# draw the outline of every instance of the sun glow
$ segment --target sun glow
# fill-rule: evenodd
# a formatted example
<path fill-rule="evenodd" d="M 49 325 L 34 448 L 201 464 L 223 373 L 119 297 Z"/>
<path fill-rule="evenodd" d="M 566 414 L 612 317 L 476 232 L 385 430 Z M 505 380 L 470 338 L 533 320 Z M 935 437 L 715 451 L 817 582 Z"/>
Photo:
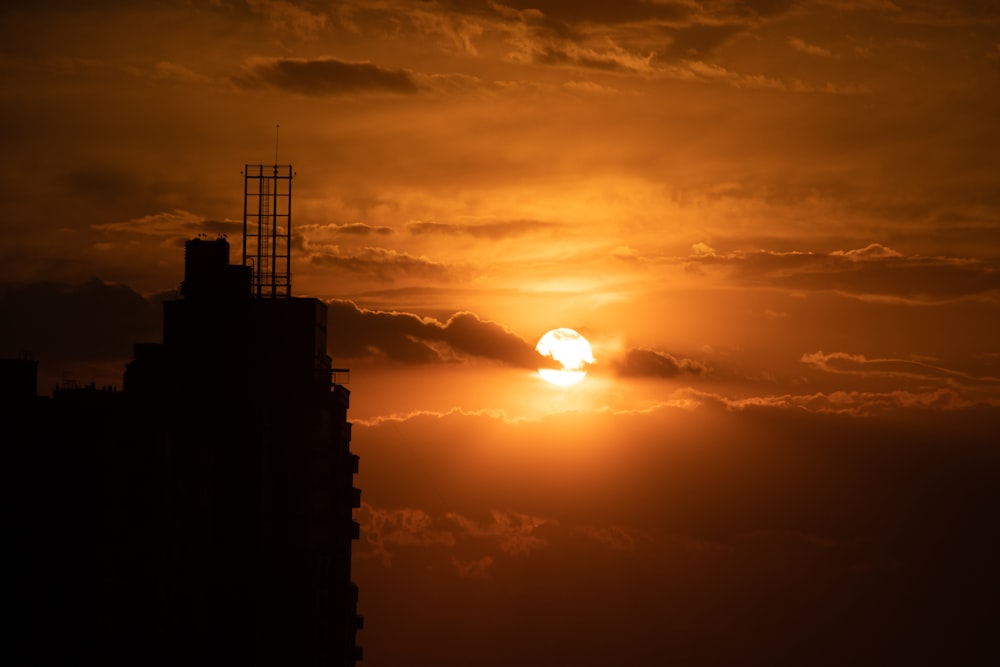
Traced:
<path fill-rule="evenodd" d="M 559 328 L 550 331 L 543 335 L 536 345 L 536 349 L 542 356 L 551 358 L 560 364 L 563 368 L 540 368 L 538 372 L 540 377 L 550 383 L 561 386 L 569 386 L 577 383 L 585 377 L 588 368 L 594 361 L 591 347 L 588 341 L 580 334 L 572 329 L 564 328 Z"/>

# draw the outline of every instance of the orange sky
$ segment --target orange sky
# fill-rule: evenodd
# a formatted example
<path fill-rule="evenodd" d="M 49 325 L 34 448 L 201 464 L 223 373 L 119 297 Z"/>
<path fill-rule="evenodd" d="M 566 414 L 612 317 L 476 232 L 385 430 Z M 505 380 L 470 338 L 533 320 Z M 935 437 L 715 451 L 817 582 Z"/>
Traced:
<path fill-rule="evenodd" d="M 133 341 L 158 339 L 160 304 L 183 278 L 182 242 L 198 233 L 226 233 L 239 249 L 243 164 L 272 162 L 279 123 L 278 161 L 295 165 L 293 291 L 330 301 L 333 363 L 350 367 L 355 449 L 361 456 L 363 540 L 354 549 L 368 665 L 732 664 L 821 664 L 819 645 L 834 663 L 890 664 L 982 638 L 970 607 L 988 561 L 981 537 L 998 474 L 998 456 L 988 444 L 1000 406 L 1000 7 L 996 1 L 812 0 L 570 2 L 179 0 L 152 2 L 7 2 L 0 11 L 3 236 L 0 253 L 0 356 L 30 351 L 40 360 L 43 390 L 64 378 L 118 382 Z M 534 342 L 554 327 L 574 327 L 592 342 L 597 363 L 582 384 L 562 391 L 532 375 Z"/>

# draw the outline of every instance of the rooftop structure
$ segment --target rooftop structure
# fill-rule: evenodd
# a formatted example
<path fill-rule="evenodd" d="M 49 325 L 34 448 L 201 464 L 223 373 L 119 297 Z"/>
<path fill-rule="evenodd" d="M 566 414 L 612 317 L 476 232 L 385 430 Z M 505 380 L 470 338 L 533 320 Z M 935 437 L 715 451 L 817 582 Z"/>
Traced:
<path fill-rule="evenodd" d="M 291 229 L 292 181 L 294 173 L 291 165 L 247 165 L 244 170 L 244 208 L 243 265 L 252 267 L 252 291 L 256 297 L 291 297 Z"/>

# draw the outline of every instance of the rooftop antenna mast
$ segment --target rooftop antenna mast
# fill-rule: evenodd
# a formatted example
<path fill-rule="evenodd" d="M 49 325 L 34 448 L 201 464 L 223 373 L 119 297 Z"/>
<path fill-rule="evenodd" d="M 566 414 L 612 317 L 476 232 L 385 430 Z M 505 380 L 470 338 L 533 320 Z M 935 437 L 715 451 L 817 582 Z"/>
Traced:
<path fill-rule="evenodd" d="M 244 171 L 244 203 L 243 266 L 251 266 L 251 291 L 254 298 L 291 297 L 291 203 L 293 170 L 291 165 L 278 165 L 278 153 L 280 125 L 276 125 L 275 146 L 275 161 L 273 165 L 246 164 Z"/>

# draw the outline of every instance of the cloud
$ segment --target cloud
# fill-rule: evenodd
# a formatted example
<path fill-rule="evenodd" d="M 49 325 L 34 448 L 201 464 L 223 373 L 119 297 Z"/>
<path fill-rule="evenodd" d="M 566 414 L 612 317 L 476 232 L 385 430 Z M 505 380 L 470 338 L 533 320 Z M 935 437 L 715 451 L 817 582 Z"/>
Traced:
<path fill-rule="evenodd" d="M 496 322 L 482 320 L 472 312 L 458 312 L 444 322 L 407 313 L 376 311 L 360 308 L 350 301 L 334 300 L 329 302 L 329 325 L 330 349 L 340 357 L 355 358 L 377 355 L 401 363 L 442 363 L 472 357 L 495 361 L 518 368 L 537 368 L 545 364 L 545 360 L 534 350 L 534 346 Z"/>
<path fill-rule="evenodd" d="M 191 239 L 198 234 L 206 232 L 217 233 L 234 233 L 242 231 L 242 222 L 231 220 L 208 220 L 203 216 L 184 210 L 177 210 L 148 215 L 125 221 L 92 225 L 93 229 L 115 233 L 125 233 L 152 236 L 185 236 Z"/>
<path fill-rule="evenodd" d="M 682 413 L 705 413 L 717 408 L 738 412 L 757 409 L 864 417 L 892 414 L 915 410 L 931 413 L 950 413 L 974 410 L 985 407 L 1000 407 L 1000 388 L 994 378 L 979 378 L 980 383 L 972 382 L 965 386 L 948 386 L 928 387 L 926 382 L 912 389 L 893 389 L 881 391 L 848 390 L 805 393 L 760 394 L 748 395 L 741 393 L 733 395 L 689 387 L 678 388 L 664 398 L 630 406 L 608 405 L 592 409 L 594 415 L 608 415 L 625 418 L 632 416 L 641 417 Z M 451 422 L 455 420 L 468 420 L 488 429 L 487 423 L 514 426 L 536 426 L 559 420 L 568 414 L 583 419 L 578 410 L 561 408 L 533 416 L 519 416 L 502 409 L 467 410 L 458 407 L 447 410 L 414 410 L 404 413 L 392 413 L 354 421 L 356 426 L 369 428 L 414 423 Z"/>
<path fill-rule="evenodd" d="M 452 532 L 435 528 L 431 516 L 421 509 L 403 508 L 389 509 L 377 508 L 363 501 L 359 514 L 359 522 L 361 526 L 361 538 L 368 549 L 365 555 L 378 557 L 385 567 L 391 567 L 393 557 L 388 547 L 409 546 L 454 546 L 456 541 Z"/>
<path fill-rule="evenodd" d="M 715 249 L 709 245 L 703 242 L 699 242 L 692 245 L 692 251 L 696 256 L 705 257 L 713 257 L 718 255 Z"/>
<path fill-rule="evenodd" d="M 352 252 L 341 251 L 338 247 L 319 247 L 304 241 L 309 263 L 319 266 L 338 269 L 366 278 L 384 282 L 392 282 L 399 279 L 412 278 L 439 281 L 448 281 L 460 277 L 460 271 L 454 267 L 434 261 L 426 257 L 417 257 L 407 253 L 385 248 L 368 247 Z"/>
<path fill-rule="evenodd" d="M 904 255 L 890 248 L 878 243 L 872 243 L 863 248 L 844 251 L 839 250 L 831 252 L 830 255 L 836 257 L 844 257 L 849 259 L 861 261 L 866 260 L 874 260 L 899 257 Z"/>
<path fill-rule="evenodd" d="M 687 259 L 689 265 L 716 268 L 743 285 L 775 286 L 802 291 L 829 291 L 864 300 L 882 298 L 917 305 L 930 305 L 970 298 L 996 299 L 1000 286 L 1000 266 L 986 260 L 961 258 L 906 255 L 881 244 L 873 243 L 861 248 L 820 253 L 797 251 L 777 251 L 765 250 L 724 253 L 697 251 Z"/>
<path fill-rule="evenodd" d="M 438 340 L 445 342 L 455 350 L 461 353 L 499 361 L 520 368 L 537 368 L 545 363 L 531 344 L 496 322 L 482 320 L 472 312 L 459 312 L 450 317 L 439 330 Z M 432 335 L 438 333 L 437 327 L 430 330 Z"/>
<path fill-rule="evenodd" d="M 792 4 L 789 0 L 738 0 L 734 2 L 693 3 L 686 0 L 659 0 L 655 2 L 640 0 L 628 0 L 617 2 L 591 2 L 583 3 L 564 0 L 515 0 L 495 6 L 496 11 L 523 21 L 531 20 L 565 32 L 581 31 L 585 28 L 610 27 L 624 25 L 687 25 L 741 20 L 748 22 L 779 15 L 789 10 Z"/>
<path fill-rule="evenodd" d="M 568 66 L 630 74 L 646 75 L 664 72 L 656 67 L 657 62 L 674 62 L 684 58 L 708 56 L 735 36 L 789 11 L 791 2 L 762 0 L 753 2 L 694 3 L 681 1 L 593 3 L 540 2 L 495 4 L 496 15 L 479 20 L 494 20 L 494 31 L 508 34 L 508 41 L 515 49 L 509 57 L 516 61 L 556 66 Z M 461 7 L 453 5 L 454 11 L 464 11 Z"/>
<path fill-rule="evenodd" d="M 683 374 L 692 375 L 700 375 L 706 372 L 707 368 L 703 363 L 689 359 L 679 359 L 669 354 L 647 349 L 635 348 L 627 351 L 623 357 L 615 362 L 615 367 L 618 373 L 625 377 L 643 377 L 672 378 Z"/>
<path fill-rule="evenodd" d="M 453 236 L 461 235 L 482 238 L 495 239 L 519 236 L 540 230 L 555 230 L 562 226 L 554 223 L 532 220 L 514 220 L 472 224 L 445 223 L 416 221 L 408 223 L 406 227 L 412 234 L 419 235 L 439 234 Z"/>
<path fill-rule="evenodd" d="M 129 195 L 140 193 L 144 186 L 134 173 L 120 167 L 98 164 L 93 164 L 69 171 L 61 178 L 61 184 L 66 190 L 68 194 L 87 197 L 92 197 L 103 202 L 114 201 Z"/>
<path fill-rule="evenodd" d="M 607 527 L 595 526 L 579 526 L 578 531 L 590 539 L 602 544 L 615 551 L 634 551 L 636 548 L 636 541 L 629 529 L 621 526 L 611 526 Z"/>
<path fill-rule="evenodd" d="M 560 0 L 516 0 L 503 3 L 503 7 L 520 11 L 515 16 L 523 20 L 528 19 L 565 26 L 590 25 L 609 25 L 656 20 L 665 20 L 674 21 L 686 19 L 692 15 L 693 9 L 689 3 L 672 1 L 650 3 L 632 0 L 611 3 L 591 2 L 583 3 Z M 497 11 L 502 11 L 502 7 L 496 7 Z"/>
<path fill-rule="evenodd" d="M 734 24 L 727 25 L 700 24 L 678 29 L 673 33 L 669 46 L 662 57 L 672 60 L 676 59 L 707 55 L 730 39 L 742 30 L 742 26 Z"/>
<path fill-rule="evenodd" d="M 373 235 L 386 236 L 395 233 L 394 228 L 386 226 L 375 226 L 360 222 L 341 224 L 313 224 L 301 225 L 295 228 L 298 234 L 308 239 L 302 242 L 304 246 L 320 243 L 329 238 L 343 235 L 356 236 L 366 236 Z"/>
<path fill-rule="evenodd" d="M 1000 378 L 989 376 L 979 376 L 964 372 L 953 370 L 918 359 L 886 358 L 869 359 L 865 355 L 840 352 L 826 353 L 818 351 L 814 353 L 802 355 L 800 361 L 815 369 L 831 373 L 872 377 L 881 377 L 944 381 L 949 383 L 972 384 L 993 384 L 1000 385 Z"/>
<path fill-rule="evenodd" d="M 442 96 L 482 93 L 492 93 L 499 82 L 489 82 L 476 76 L 460 73 L 450 72 L 446 73 L 415 73 L 414 78 L 420 89 L 432 92 Z"/>
<path fill-rule="evenodd" d="M 500 549 L 508 555 L 525 555 L 548 546 L 548 540 L 535 534 L 542 526 L 558 524 L 556 520 L 516 512 L 495 510 L 491 512 L 492 521 L 488 523 L 480 523 L 456 513 L 448 513 L 447 518 L 457 525 L 466 536 L 477 538 L 487 538 L 496 540 Z"/>
<path fill-rule="evenodd" d="M 492 556 L 486 556 L 478 559 L 467 561 L 463 561 L 456 558 L 452 562 L 460 576 L 464 578 L 473 577 L 485 577 L 495 561 Z"/>
<path fill-rule="evenodd" d="M 533 62 L 545 65 L 572 66 L 598 70 L 643 73 L 651 72 L 652 53 L 643 54 L 633 53 L 615 45 L 597 48 L 568 43 L 562 44 L 550 44 L 539 47 L 527 56 Z"/>
<path fill-rule="evenodd" d="M 685 81 L 696 81 L 723 84 L 737 88 L 756 90 L 768 90 L 807 94 L 848 95 L 858 95 L 870 93 L 866 85 L 850 83 L 844 84 L 828 82 L 824 83 L 774 77 L 762 74 L 741 72 L 729 69 L 717 63 L 691 59 L 677 62 L 661 68 L 657 71 L 658 76 Z"/>
<path fill-rule="evenodd" d="M 802 545 L 822 549 L 833 549 L 839 546 L 838 541 L 824 536 L 795 531 L 777 530 L 756 530 L 734 535 L 734 541 L 740 542 L 751 541 L 764 541 L 772 543 L 782 543 L 796 545 Z"/>
<path fill-rule="evenodd" d="M 446 38 L 458 51 L 474 56 L 479 54 L 474 42 L 487 30 L 486 24 L 477 17 L 470 18 L 457 14 L 450 14 L 442 12 L 414 10 L 409 17 L 417 29 L 423 32 L 440 35 Z"/>
<path fill-rule="evenodd" d="M 949 395 L 885 394 L 885 411 L 848 412 L 880 397 L 827 395 L 752 402 L 734 394 L 731 407 L 704 394 L 701 407 L 692 411 L 662 410 L 645 413 L 579 412 L 536 422 L 511 422 L 457 414 L 360 429 L 352 445 L 363 461 L 360 484 L 372 503 L 419 508 L 426 516 L 414 533 L 443 529 L 455 538 L 454 545 L 390 545 L 392 568 L 375 558 L 357 558 L 354 572 L 368 616 L 378 611 L 393 645 L 429 633 L 426 655 L 459 628 L 471 633 L 517 621 L 517 653 L 531 656 L 533 647 L 556 649 L 575 664 L 619 664 L 624 636 L 634 664 L 657 664 L 667 637 L 682 664 L 732 664 L 750 655 L 781 666 L 829 660 L 831 645 L 840 663 L 875 646 L 895 662 L 920 663 L 920 650 L 912 648 L 914 621 L 938 628 L 943 662 L 957 640 L 977 626 L 976 646 L 991 646 L 990 628 L 978 611 L 991 595 L 982 583 L 997 580 L 991 529 L 997 509 L 995 427 L 1000 405 L 945 409 Z M 455 648 L 456 663 L 491 665 L 519 664 L 516 657 L 476 643 Z M 739 646 L 707 657 L 705 651 L 721 629 Z M 776 657 L 766 648 L 800 634 L 805 638 Z M 580 649 L 581 631 L 611 637 L 607 645 L 589 641 Z M 877 628 L 857 608 L 877 612 Z M 825 644 L 815 649 L 817 626 Z M 942 595 L 956 604 L 941 610 Z M 403 651 L 390 661 L 408 664 Z M 547 664 L 549 654 L 530 664 Z"/>
<path fill-rule="evenodd" d="M 603 85 L 590 81 L 571 81 L 562 84 L 562 89 L 572 94 L 589 96 L 594 95 L 619 95 L 621 91 L 612 87 Z"/>
<path fill-rule="evenodd" d="M 736 398 L 692 390 L 685 391 L 692 399 L 738 411 L 764 409 L 800 411 L 816 414 L 825 414 L 855 417 L 870 417 L 916 410 L 940 413 L 969 411 L 981 406 L 1000 406 L 1000 398 L 973 398 L 948 387 L 927 390 L 853 391 L 818 392 L 811 394 L 796 394 L 766 395 Z"/>
<path fill-rule="evenodd" d="M 111 10 L 128 8 L 132 6 L 125 0 L 89 0 L 85 2 L 80 2 L 76 0 L 40 0 L 36 2 L 20 2 L 4 3 L 2 12 L 10 11 L 20 13 L 30 12 L 49 11 L 100 12 Z"/>
<path fill-rule="evenodd" d="M 185 66 L 167 61 L 160 61 L 155 66 L 153 70 L 155 77 L 162 80 L 171 81 L 176 81 L 186 83 L 205 83 L 209 81 L 209 78 L 192 70 Z"/>
<path fill-rule="evenodd" d="M 160 305 L 156 299 L 147 299 L 129 288 L 93 279 L 82 284 L 46 283 L 0 283 L 0 320 L 4 323 L 0 330 L 0 356 L 16 356 L 25 351 L 32 353 L 40 362 L 79 360 L 126 360 L 130 358 L 133 343 L 159 339 Z"/>
<path fill-rule="evenodd" d="M 916 467 L 937 459 L 963 469 L 953 457 L 999 456 L 991 441 L 1000 404 L 972 403 L 950 389 L 921 392 L 844 392 L 746 397 L 683 390 L 702 403 L 697 410 L 662 409 L 643 413 L 579 410 L 534 421 L 507 422 L 501 419 L 457 413 L 366 427 L 356 433 L 356 449 L 363 463 L 363 485 L 369 503 L 426 508 L 440 531 L 439 515 L 446 517 L 458 542 L 486 540 L 510 555 L 532 552 L 573 534 L 608 546 L 644 548 L 650 540 L 641 529 L 653 520 L 670 533 L 705 539 L 721 536 L 714 528 L 695 532 L 673 520 L 686 513 L 699 525 L 710 525 L 712 512 L 732 518 L 722 535 L 757 530 L 791 530 L 832 538 L 828 530 L 782 521 L 778 516 L 803 518 L 799 507 L 787 506 L 771 492 L 782 486 L 789 499 L 809 490 L 804 496 L 836 510 L 845 500 L 839 480 L 857 479 L 875 493 L 893 493 L 883 475 L 910 474 L 917 487 L 928 480 L 913 468 L 888 470 L 885 465 L 897 456 Z M 855 477 L 869 464 L 874 477 Z M 764 508 L 774 516 L 759 524 Z M 967 443 L 961 452 L 955 450 L 955 442 Z M 417 480 L 411 470 L 425 471 Z M 822 479 L 823 491 L 812 486 Z"/>
<path fill-rule="evenodd" d="M 364 558 L 377 558 L 386 567 L 392 567 L 394 553 L 400 548 L 417 547 L 448 547 L 465 546 L 471 541 L 480 542 L 484 540 L 495 543 L 500 552 L 509 556 L 523 556 L 547 546 L 549 541 L 537 534 L 540 528 L 558 524 L 554 520 L 511 511 L 491 511 L 491 521 L 479 522 L 454 512 L 445 513 L 444 519 L 455 528 L 441 528 L 427 511 L 415 508 L 378 508 L 364 501 L 358 515 L 364 549 L 359 555 Z M 468 561 L 452 559 L 460 576 L 482 576 L 494 561 L 493 556 L 487 556 Z"/>
<path fill-rule="evenodd" d="M 411 420 L 428 419 L 442 419 L 457 416 L 465 417 L 493 419 L 512 424 L 530 420 L 529 418 L 516 418 L 509 415 L 502 409 L 492 409 L 468 410 L 460 408 L 453 408 L 445 411 L 421 410 L 412 410 L 404 414 L 393 413 L 380 415 L 366 419 L 354 419 L 352 423 L 360 426 L 371 427 L 377 427 L 387 424 L 401 424 Z"/>
<path fill-rule="evenodd" d="M 766 16 L 781 11 L 775 7 L 781 3 L 739 3 L 707 7 L 685 2 L 570 3 L 549 2 L 518 5 L 493 5 L 497 12 L 491 16 L 481 16 L 476 20 L 493 23 L 491 32 L 504 33 L 514 50 L 508 56 L 512 61 L 563 67 L 572 67 L 623 74 L 649 75 L 656 72 L 655 62 L 709 54 L 740 32 L 749 28 Z"/>
<path fill-rule="evenodd" d="M 247 88 L 270 87 L 311 96 L 323 96 L 370 92 L 385 92 L 401 94 L 413 94 L 418 92 L 418 87 L 411 73 L 401 69 L 387 69 L 368 62 L 352 62 L 331 58 L 304 59 L 300 58 L 277 58 L 273 59 L 257 58 L 249 61 L 244 73 L 235 79 L 238 84 Z"/>
<path fill-rule="evenodd" d="M 271 29 L 275 27 L 291 31 L 294 35 L 301 39 L 312 40 L 317 39 L 327 26 L 327 18 L 325 14 L 312 12 L 296 3 L 282 0 L 245 0 L 248 8 L 265 19 Z"/>
<path fill-rule="evenodd" d="M 840 10 L 853 11 L 881 11 L 898 12 L 902 11 L 898 5 L 890 0 L 820 0 L 821 4 L 830 6 Z"/>
<path fill-rule="evenodd" d="M 638 261 L 638 257 L 633 249 L 626 245 L 618 245 L 611 252 L 611 256 L 616 259 L 624 262 L 635 263 Z"/>
<path fill-rule="evenodd" d="M 797 37 L 789 37 L 788 41 L 790 45 L 794 50 L 810 55 L 824 57 L 832 57 L 833 54 L 828 50 L 808 43 Z"/>
<path fill-rule="evenodd" d="M 383 356 L 392 361 L 404 363 L 428 363 L 441 361 L 440 355 L 431 347 L 419 339 L 418 334 L 426 329 L 428 325 L 416 315 L 406 313 L 375 311 L 359 308 L 352 301 L 334 300 L 328 302 L 329 312 L 329 350 L 339 358 L 358 358 L 374 355 Z"/>

